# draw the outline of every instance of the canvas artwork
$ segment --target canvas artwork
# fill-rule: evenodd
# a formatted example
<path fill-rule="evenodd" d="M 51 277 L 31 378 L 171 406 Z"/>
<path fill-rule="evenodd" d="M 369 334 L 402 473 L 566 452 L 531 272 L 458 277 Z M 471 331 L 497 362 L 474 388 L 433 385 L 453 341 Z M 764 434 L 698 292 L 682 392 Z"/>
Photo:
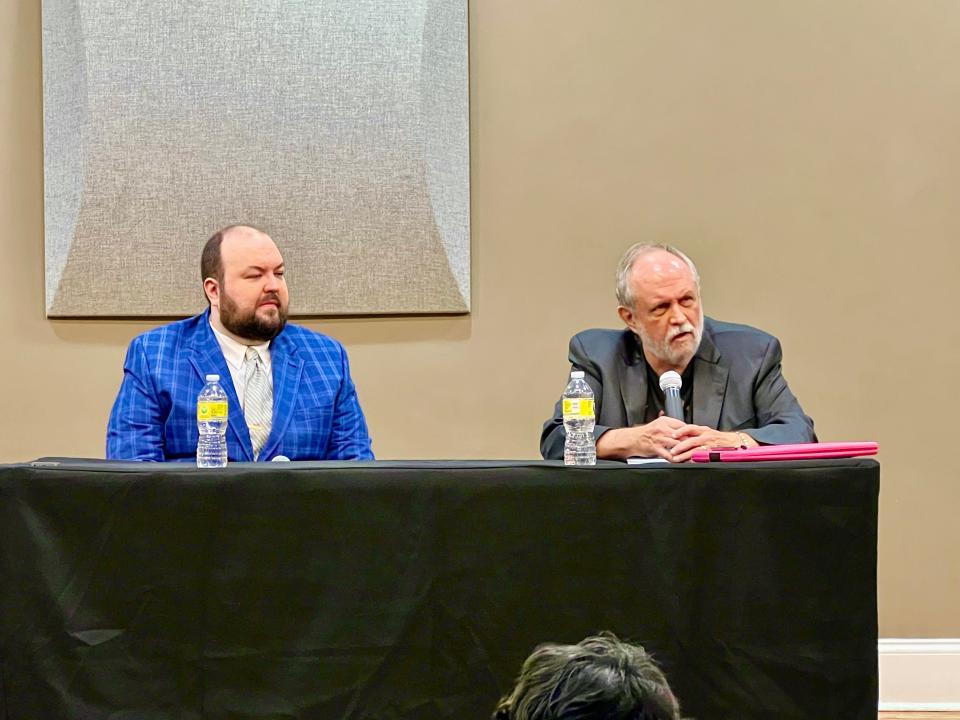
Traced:
<path fill-rule="evenodd" d="M 199 271 L 200 248 L 213 231 L 234 222 L 263 227 L 278 242 L 287 263 L 293 315 L 465 313 L 470 311 L 468 48 L 466 0 L 210 0 L 43 0 L 43 53 L 46 309 L 49 317 L 134 316 L 187 316 L 205 307 Z"/>

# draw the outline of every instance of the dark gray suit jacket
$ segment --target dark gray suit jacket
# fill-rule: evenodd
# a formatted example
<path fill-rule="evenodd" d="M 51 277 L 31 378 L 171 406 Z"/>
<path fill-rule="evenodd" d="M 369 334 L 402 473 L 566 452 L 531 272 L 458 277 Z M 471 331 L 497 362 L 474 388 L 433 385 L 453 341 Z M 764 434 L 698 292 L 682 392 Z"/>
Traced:
<path fill-rule="evenodd" d="M 782 353 L 779 341 L 775 337 L 749 326 L 721 322 L 705 317 L 702 340 L 694 359 L 692 423 L 724 431 L 743 430 L 761 444 L 816 442 L 812 419 L 804 414 L 781 372 Z M 569 359 L 574 368 L 584 370 L 586 380 L 594 391 L 597 421 L 594 437 L 598 438 L 608 429 L 634 426 L 644 422 L 647 400 L 647 368 L 640 341 L 632 331 L 592 329 L 577 334 L 570 340 Z M 562 421 L 562 406 L 558 401 L 553 417 L 544 424 L 541 439 L 541 453 L 545 459 L 562 459 L 565 436 Z"/>

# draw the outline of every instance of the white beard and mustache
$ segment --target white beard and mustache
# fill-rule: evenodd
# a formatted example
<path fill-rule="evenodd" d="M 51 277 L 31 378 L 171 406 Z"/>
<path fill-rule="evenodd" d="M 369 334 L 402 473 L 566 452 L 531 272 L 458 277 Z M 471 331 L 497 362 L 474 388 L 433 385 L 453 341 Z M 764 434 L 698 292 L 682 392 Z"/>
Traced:
<path fill-rule="evenodd" d="M 637 332 L 645 352 L 674 367 L 685 367 L 692 359 L 696 353 L 701 342 L 703 329 L 703 314 L 701 309 L 697 324 L 685 322 L 681 325 L 671 328 L 663 340 L 658 342 L 649 337 L 641 325 L 637 325 Z M 692 333 L 692 343 L 687 342 L 677 346 L 672 345 L 672 340 L 683 333 Z"/>

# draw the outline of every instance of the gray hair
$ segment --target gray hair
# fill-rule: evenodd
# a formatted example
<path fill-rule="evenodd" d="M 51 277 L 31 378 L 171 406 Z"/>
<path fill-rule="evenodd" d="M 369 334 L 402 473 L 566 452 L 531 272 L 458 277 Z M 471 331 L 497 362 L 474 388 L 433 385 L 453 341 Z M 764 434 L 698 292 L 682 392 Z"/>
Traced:
<path fill-rule="evenodd" d="M 668 684 L 664 674 L 642 647 L 621 641 L 611 633 L 586 638 L 577 645 L 544 644 L 537 647 L 524 663 L 514 689 L 497 704 L 492 720 L 658 720 L 680 720 L 679 705 Z"/>
<path fill-rule="evenodd" d="M 641 256 L 656 251 L 664 251 L 673 255 L 684 261 L 692 272 L 699 292 L 700 286 L 700 276 L 694 263 L 687 255 L 675 247 L 667 244 L 639 242 L 630 247 L 623 256 L 618 266 L 616 292 L 618 303 L 622 306 L 633 309 L 635 300 L 629 282 L 629 274 L 635 261 Z"/>

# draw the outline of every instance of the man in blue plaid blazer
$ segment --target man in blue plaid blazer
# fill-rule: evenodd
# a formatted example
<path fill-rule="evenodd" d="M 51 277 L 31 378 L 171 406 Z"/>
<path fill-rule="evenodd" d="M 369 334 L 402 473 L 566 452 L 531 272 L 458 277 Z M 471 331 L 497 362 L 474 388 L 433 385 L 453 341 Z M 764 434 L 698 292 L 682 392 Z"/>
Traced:
<path fill-rule="evenodd" d="M 201 262 L 204 288 L 210 307 L 203 314 L 149 331 L 135 338 L 127 351 L 123 380 L 109 419 L 106 454 L 109 459 L 166 461 L 195 460 L 198 435 L 196 416 L 197 398 L 208 374 L 218 374 L 229 400 L 228 453 L 229 461 L 265 461 L 281 455 L 293 460 L 373 460 L 367 427 L 350 374 L 346 352 L 340 343 L 326 336 L 286 322 L 289 300 L 281 254 L 266 232 L 247 226 L 232 226 L 215 234 L 206 244 Z M 269 369 L 268 376 L 272 381 L 272 424 L 259 452 L 255 453 L 243 407 L 242 360 L 252 346 Z"/>

